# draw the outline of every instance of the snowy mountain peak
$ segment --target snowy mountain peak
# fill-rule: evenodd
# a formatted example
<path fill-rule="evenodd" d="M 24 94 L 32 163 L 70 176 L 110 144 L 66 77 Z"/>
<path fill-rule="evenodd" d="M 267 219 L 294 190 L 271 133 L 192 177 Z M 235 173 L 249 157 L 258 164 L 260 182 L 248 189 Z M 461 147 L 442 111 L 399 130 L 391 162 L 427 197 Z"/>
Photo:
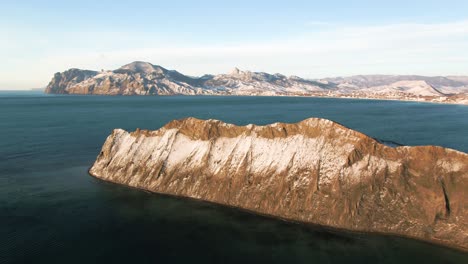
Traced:
<path fill-rule="evenodd" d="M 229 75 L 233 77 L 238 77 L 251 76 L 254 74 L 250 71 L 243 71 L 237 68 L 234 68 Z"/>
<path fill-rule="evenodd" d="M 129 64 L 127 64 L 119 68 L 117 71 L 128 71 L 134 73 L 143 73 L 147 74 L 155 72 L 158 73 L 162 74 L 168 71 L 164 68 L 160 66 L 154 65 L 150 63 L 141 61 L 136 61 Z"/>
<path fill-rule="evenodd" d="M 240 70 L 236 67 L 231 71 L 230 75 L 239 75 L 241 72 L 241 70 Z"/>

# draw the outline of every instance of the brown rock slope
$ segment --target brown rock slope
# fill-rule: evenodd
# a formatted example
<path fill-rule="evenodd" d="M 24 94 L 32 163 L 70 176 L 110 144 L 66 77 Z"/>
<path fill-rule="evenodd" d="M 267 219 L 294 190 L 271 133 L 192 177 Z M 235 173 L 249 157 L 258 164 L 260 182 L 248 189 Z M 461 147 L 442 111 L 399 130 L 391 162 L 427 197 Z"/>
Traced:
<path fill-rule="evenodd" d="M 187 119 L 173 121 L 157 131 L 138 130 L 131 133 L 117 129 L 108 137 L 95 163 L 90 170 L 90 174 L 101 179 L 155 192 L 194 198 L 245 209 L 272 216 L 348 230 L 396 234 L 444 244 L 468 250 L 468 218 L 467 203 L 468 177 L 468 155 L 454 150 L 433 146 L 403 147 L 388 147 L 365 135 L 328 120 L 312 118 L 295 124 L 277 123 L 265 126 L 237 126 L 214 120 Z"/>

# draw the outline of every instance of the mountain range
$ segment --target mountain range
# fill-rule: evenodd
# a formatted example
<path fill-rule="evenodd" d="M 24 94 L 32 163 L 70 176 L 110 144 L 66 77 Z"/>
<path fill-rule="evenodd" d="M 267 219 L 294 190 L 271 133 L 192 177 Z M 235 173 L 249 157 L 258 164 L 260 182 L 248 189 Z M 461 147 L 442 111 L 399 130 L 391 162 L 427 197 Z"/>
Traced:
<path fill-rule="evenodd" d="M 408 100 L 440 102 L 468 104 L 468 76 L 444 76 L 432 77 L 412 75 L 359 75 L 355 76 L 317 79 L 307 79 L 296 76 L 287 76 L 278 73 L 272 74 L 261 72 L 242 71 L 236 68 L 230 73 L 226 74 L 213 75 L 207 74 L 200 77 L 193 77 L 146 62 L 136 61 L 111 71 L 99 71 L 83 70 L 74 68 L 60 73 L 56 73 L 46 88 L 45 92 L 55 94 L 86 94 L 109 95 L 210 95 L 283 96 L 310 96 Z"/>

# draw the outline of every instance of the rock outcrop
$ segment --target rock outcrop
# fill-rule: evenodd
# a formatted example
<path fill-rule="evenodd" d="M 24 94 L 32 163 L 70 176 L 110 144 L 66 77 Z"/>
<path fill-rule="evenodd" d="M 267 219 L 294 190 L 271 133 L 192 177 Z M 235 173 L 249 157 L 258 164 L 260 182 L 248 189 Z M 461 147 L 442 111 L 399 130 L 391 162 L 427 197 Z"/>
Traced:
<path fill-rule="evenodd" d="M 82 82 L 95 76 L 99 73 L 94 71 L 75 69 L 71 69 L 61 73 L 56 73 L 45 90 L 46 93 L 59 94 L 66 94 L 75 92 L 78 93 L 86 93 L 82 88 L 82 90 L 74 89 L 74 87 L 79 86 Z"/>
<path fill-rule="evenodd" d="M 173 121 L 156 131 L 139 130 L 130 133 L 116 128 L 105 142 L 97 159 L 89 171 L 91 175 L 101 179 L 154 192 L 193 198 L 245 209 L 259 213 L 291 220 L 356 231 L 388 233 L 421 239 L 468 250 L 468 212 L 467 208 L 468 172 L 468 154 L 436 146 L 389 147 L 368 136 L 328 120 L 313 118 L 294 124 L 276 123 L 265 126 L 238 126 L 215 120 L 187 119 Z"/>

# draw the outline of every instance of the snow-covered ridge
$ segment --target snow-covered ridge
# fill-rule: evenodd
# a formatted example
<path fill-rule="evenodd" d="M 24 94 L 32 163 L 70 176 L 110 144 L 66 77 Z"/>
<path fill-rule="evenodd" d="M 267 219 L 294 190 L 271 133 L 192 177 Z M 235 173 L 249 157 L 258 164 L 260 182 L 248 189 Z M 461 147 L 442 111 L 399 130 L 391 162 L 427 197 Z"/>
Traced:
<path fill-rule="evenodd" d="M 288 96 L 316 96 L 406 100 L 454 103 L 468 103 L 468 78 L 462 76 L 434 77 L 417 76 L 371 75 L 319 79 L 315 80 L 306 79 L 295 76 L 288 77 L 280 73 L 272 74 L 261 72 L 242 71 L 236 68 L 228 74 L 211 75 L 207 74 L 200 77 L 193 77 L 146 62 L 137 61 L 123 66 L 113 71 L 88 71 L 73 69 L 60 73 L 56 73 L 46 89 L 46 93 L 77 94 L 128 95 L 241 95 Z"/>
<path fill-rule="evenodd" d="M 249 125 L 239 126 L 216 120 L 203 120 L 189 118 L 173 121 L 156 131 L 138 130 L 130 133 L 117 128 L 107 139 L 90 172 L 94 176 L 105 180 L 151 191 L 194 198 L 242 208 L 277 217 L 352 230 L 381 232 L 404 235 L 464 248 L 468 248 L 468 233 L 466 205 L 466 190 L 468 186 L 468 154 L 436 146 L 410 147 L 388 147 L 365 135 L 328 120 L 313 118 L 294 124 L 276 123 L 264 126 Z"/>
<path fill-rule="evenodd" d="M 176 128 L 178 132 L 194 139 L 202 139 L 207 140 L 219 137 L 224 137 L 231 138 L 254 133 L 256 137 L 269 138 L 284 138 L 300 134 L 301 136 L 313 138 L 320 136 L 327 136 L 334 137 L 347 135 L 347 137 L 366 138 L 367 136 L 359 132 L 352 130 L 330 120 L 318 118 L 309 118 L 296 123 L 280 123 L 280 122 L 262 126 L 251 124 L 244 126 L 239 126 L 214 119 L 204 120 L 191 117 L 172 121 L 160 129 L 155 131 L 139 130 L 135 131 L 135 134 L 144 133 L 148 136 L 163 134 L 166 130 Z"/>

